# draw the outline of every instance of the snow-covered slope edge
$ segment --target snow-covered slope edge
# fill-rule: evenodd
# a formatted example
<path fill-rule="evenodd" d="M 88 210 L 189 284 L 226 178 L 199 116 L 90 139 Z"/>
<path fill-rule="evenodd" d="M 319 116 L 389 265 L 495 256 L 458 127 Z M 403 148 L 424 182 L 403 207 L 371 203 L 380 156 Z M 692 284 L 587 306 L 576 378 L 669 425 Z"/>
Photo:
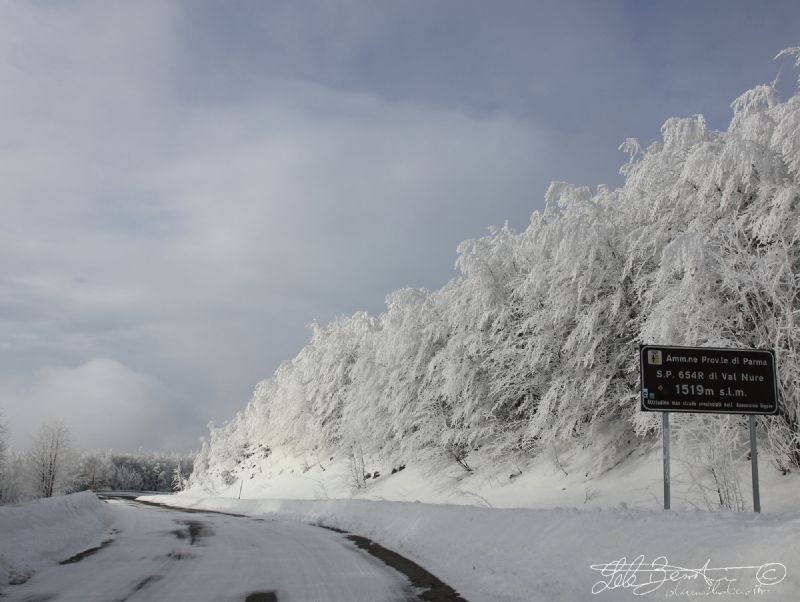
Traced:
<path fill-rule="evenodd" d="M 633 585 L 670 578 L 662 571 L 628 574 L 628 586 L 600 591 L 612 577 L 590 567 L 627 558 L 629 563 L 642 554 L 645 564 L 665 562 L 688 569 L 728 567 L 755 567 L 725 571 L 706 571 L 709 580 L 725 578 L 732 581 L 719 581 L 717 588 L 754 592 L 760 578 L 772 601 L 796 600 L 800 590 L 800 514 L 779 516 L 725 513 L 644 511 L 625 508 L 585 510 L 556 508 L 547 510 L 503 510 L 461 506 L 355 500 L 311 500 L 295 501 L 210 498 L 181 495 L 154 497 L 151 501 L 179 506 L 283 518 L 334 527 L 363 535 L 420 563 L 471 601 L 513 602 L 599 600 L 656 599 L 712 589 L 696 572 L 674 573 L 685 578 L 651 586 L 653 592 L 635 597 Z M 769 574 L 757 567 L 776 562 Z"/>
<path fill-rule="evenodd" d="M 99 545 L 111 522 L 111 510 L 91 492 L 83 492 L 75 494 L 33 501 L 19 506 L 0 506 L 0 587 L 26 581 L 35 572 L 47 566 L 67 559 L 89 548 Z"/>
<path fill-rule="evenodd" d="M 377 458 L 364 458 L 365 477 L 362 483 L 355 482 L 349 457 L 335 452 L 292 453 L 282 448 L 274 449 L 267 457 L 253 456 L 229 472 L 229 484 L 211 488 L 195 485 L 186 492 L 197 497 L 220 497 L 250 499 L 361 499 L 468 505 L 498 508 L 534 508 L 575 507 L 583 509 L 616 507 L 623 503 L 632 509 L 657 510 L 663 506 L 662 451 L 660 441 L 647 445 L 631 441 L 622 458 L 611 468 L 602 451 L 608 451 L 607 438 L 614 436 L 612 431 L 604 436 L 596 435 L 592 444 L 581 448 L 567 442 L 550 446 L 546 452 L 535 457 L 500 464 L 484 453 L 474 451 L 470 457 L 472 469 L 469 473 L 455 463 L 432 458 L 394 466 Z M 678 510 L 719 510 L 720 494 L 712 473 L 713 466 L 701 463 L 678 448 L 672 450 L 671 485 L 672 508 Z M 767 453 L 762 453 L 759 458 L 762 511 L 770 513 L 793 513 L 797 508 L 797 495 L 800 490 L 800 473 L 781 473 Z M 729 489 L 736 491 L 737 510 L 752 511 L 751 469 L 749 461 L 740 461 L 731 467 Z"/>

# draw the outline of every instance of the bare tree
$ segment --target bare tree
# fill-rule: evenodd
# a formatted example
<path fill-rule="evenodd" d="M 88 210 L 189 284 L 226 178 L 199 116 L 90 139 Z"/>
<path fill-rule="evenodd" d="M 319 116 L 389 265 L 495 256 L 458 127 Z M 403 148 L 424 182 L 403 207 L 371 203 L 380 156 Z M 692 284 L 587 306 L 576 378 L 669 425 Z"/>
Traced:
<path fill-rule="evenodd" d="M 6 436 L 7 438 L 7 426 L 1 414 L 0 416 L 0 503 L 3 503 L 5 496 L 5 492 L 7 481 L 7 454 L 8 450 Z"/>
<path fill-rule="evenodd" d="M 61 422 L 56 421 L 46 423 L 41 426 L 35 437 L 28 455 L 28 463 L 34 491 L 37 497 L 51 497 L 62 492 L 68 482 L 69 462 L 71 454 L 71 438 L 68 428 Z"/>

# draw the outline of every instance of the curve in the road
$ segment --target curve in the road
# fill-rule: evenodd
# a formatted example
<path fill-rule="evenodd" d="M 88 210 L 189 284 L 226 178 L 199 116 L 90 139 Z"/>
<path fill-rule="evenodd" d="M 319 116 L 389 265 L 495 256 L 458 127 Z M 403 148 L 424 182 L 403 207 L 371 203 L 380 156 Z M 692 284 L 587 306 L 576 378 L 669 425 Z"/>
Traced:
<path fill-rule="evenodd" d="M 126 500 L 112 500 L 114 521 L 102 544 L 86 550 L 57 565 L 36 574 L 28 582 L 3 591 L 3 602 L 156 602 L 379 602 L 466 602 L 458 593 L 415 563 L 365 538 L 356 535 L 333 533 L 312 525 L 271 519 L 242 517 L 204 511 L 188 512 L 159 505 L 155 507 Z"/>

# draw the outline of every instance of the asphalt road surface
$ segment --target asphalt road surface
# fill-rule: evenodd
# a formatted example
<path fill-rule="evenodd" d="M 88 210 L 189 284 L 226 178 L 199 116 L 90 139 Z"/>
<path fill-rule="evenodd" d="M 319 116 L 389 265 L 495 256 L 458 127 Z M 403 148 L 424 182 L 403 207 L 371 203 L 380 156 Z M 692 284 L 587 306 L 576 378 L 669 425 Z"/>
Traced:
<path fill-rule="evenodd" d="M 116 518 L 103 545 L 80 554 L 60 565 L 37 573 L 28 582 L 5 589 L 1 602 L 136 602 L 141 601 L 164 602 L 406 602 L 420 600 L 463 600 L 448 587 L 438 592 L 390 567 L 371 549 L 369 542 L 318 527 L 296 523 L 201 512 L 190 512 L 143 505 L 132 501 L 110 500 Z"/>

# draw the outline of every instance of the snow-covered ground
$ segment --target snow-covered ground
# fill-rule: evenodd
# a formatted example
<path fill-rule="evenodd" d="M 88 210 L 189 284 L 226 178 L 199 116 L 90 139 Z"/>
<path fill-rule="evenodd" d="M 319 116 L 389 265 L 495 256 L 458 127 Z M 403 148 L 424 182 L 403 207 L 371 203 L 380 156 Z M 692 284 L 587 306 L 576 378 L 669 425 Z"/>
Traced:
<path fill-rule="evenodd" d="M 347 462 L 326 455 L 322 462 L 277 452 L 244 470 L 229 488 L 211 493 L 195 489 L 176 496 L 154 496 L 149 500 L 175 506 L 224 511 L 264 518 L 290 542 L 298 541 L 290 523 L 302 528 L 304 541 L 293 554 L 332 544 L 338 534 L 297 524 L 325 525 L 362 535 L 417 562 L 473 602 L 514 602 L 691 598 L 713 594 L 733 600 L 757 596 L 766 600 L 789 601 L 800 599 L 800 511 L 794 509 L 799 483 L 795 475 L 782 476 L 765 462 L 762 466 L 763 515 L 710 510 L 714 498 L 689 480 L 687 465 L 676 463 L 673 512 L 661 510 L 660 458 L 655 450 L 637 452 L 605 474 L 593 474 L 591 451 L 554 451 L 552 455 L 507 474 L 473 459 L 475 471 L 471 476 L 440 464 L 409 466 L 395 473 L 371 474 L 368 488 L 354 492 L 350 486 Z M 303 579 L 282 554 L 268 555 L 256 548 L 262 538 L 251 533 L 260 524 L 234 517 L 221 518 L 218 555 L 207 544 L 197 565 L 172 562 L 183 555 L 186 542 L 174 540 L 182 521 L 161 510 L 135 514 L 127 504 L 106 505 L 89 492 L 12 507 L 0 507 L 0 579 L 9 600 L 57 592 L 56 600 L 88 600 L 99 591 L 111 599 L 144 583 L 141 599 L 193 600 L 212 591 L 236 601 L 260 585 L 258 574 L 267 570 L 272 585 L 283 583 L 284 599 L 320 599 L 287 594 L 318 573 L 307 569 Z M 237 558 L 236 567 L 254 560 L 263 568 L 239 582 L 228 578 L 231 558 Z M 58 566 L 59 562 L 110 540 L 115 541 L 76 565 Z M 220 567 L 229 567 L 211 589 L 200 586 L 197 575 L 212 574 Z M 90 587 L 75 567 L 79 564 L 98 584 Z M 334 546 L 328 556 L 349 552 Z M 150 575 L 166 575 L 164 579 L 146 580 Z M 187 558 L 196 558 L 198 550 L 189 550 Z M 339 571 L 335 562 L 324 570 Z M 341 594 L 350 602 L 353 594 Z"/>
<path fill-rule="evenodd" d="M 467 600 L 507 602 L 635 599 L 636 585 L 675 577 L 650 593 L 647 599 L 670 597 L 670 593 L 703 592 L 709 589 L 694 570 L 706 566 L 716 569 L 705 572 L 710 580 L 729 579 L 737 591 L 754 591 L 760 576 L 771 600 L 796 601 L 800 592 L 800 513 L 790 516 L 721 513 L 644 511 L 621 508 L 604 510 L 556 509 L 495 509 L 461 506 L 355 500 L 304 501 L 252 500 L 174 496 L 161 501 L 189 507 L 233 511 L 254 516 L 276 516 L 335 527 L 366 536 L 391 549 L 409 557 L 458 590 Z M 591 566 L 634 561 L 641 555 L 643 564 L 656 569 L 628 576 L 628 585 L 594 594 L 620 575 L 611 571 L 601 572 Z M 667 564 L 688 569 L 673 574 L 657 568 Z M 764 566 L 776 563 L 769 580 L 764 578 Z M 717 587 L 728 589 L 728 581 L 720 581 Z M 742 569 L 720 570 L 729 567 L 752 567 Z"/>
<path fill-rule="evenodd" d="M 369 478 L 367 490 L 352 491 L 346 461 L 289 456 L 276 451 L 270 457 L 250 465 L 229 488 L 211 493 L 198 490 L 155 500 L 174 505 L 230 511 L 256 516 L 276 516 L 339 528 L 365 536 L 418 562 L 472 601 L 628 600 L 719 595 L 734 599 L 757 595 L 776 600 L 800 600 L 800 513 L 795 509 L 799 483 L 794 475 L 783 476 L 762 464 L 762 514 L 713 511 L 713 492 L 689 478 L 693 469 L 683 462 L 675 462 L 672 512 L 662 510 L 661 458 L 655 449 L 638 452 L 606 474 L 592 474 L 592 450 L 557 453 L 524 467 L 522 474 L 494 472 L 477 462 L 474 475 L 439 465 L 407 466 L 404 470 Z M 636 573 L 613 572 L 612 563 L 639 563 L 643 564 Z M 747 473 L 742 475 L 744 501 L 750 504 Z M 666 571 L 665 564 L 685 570 Z"/>

